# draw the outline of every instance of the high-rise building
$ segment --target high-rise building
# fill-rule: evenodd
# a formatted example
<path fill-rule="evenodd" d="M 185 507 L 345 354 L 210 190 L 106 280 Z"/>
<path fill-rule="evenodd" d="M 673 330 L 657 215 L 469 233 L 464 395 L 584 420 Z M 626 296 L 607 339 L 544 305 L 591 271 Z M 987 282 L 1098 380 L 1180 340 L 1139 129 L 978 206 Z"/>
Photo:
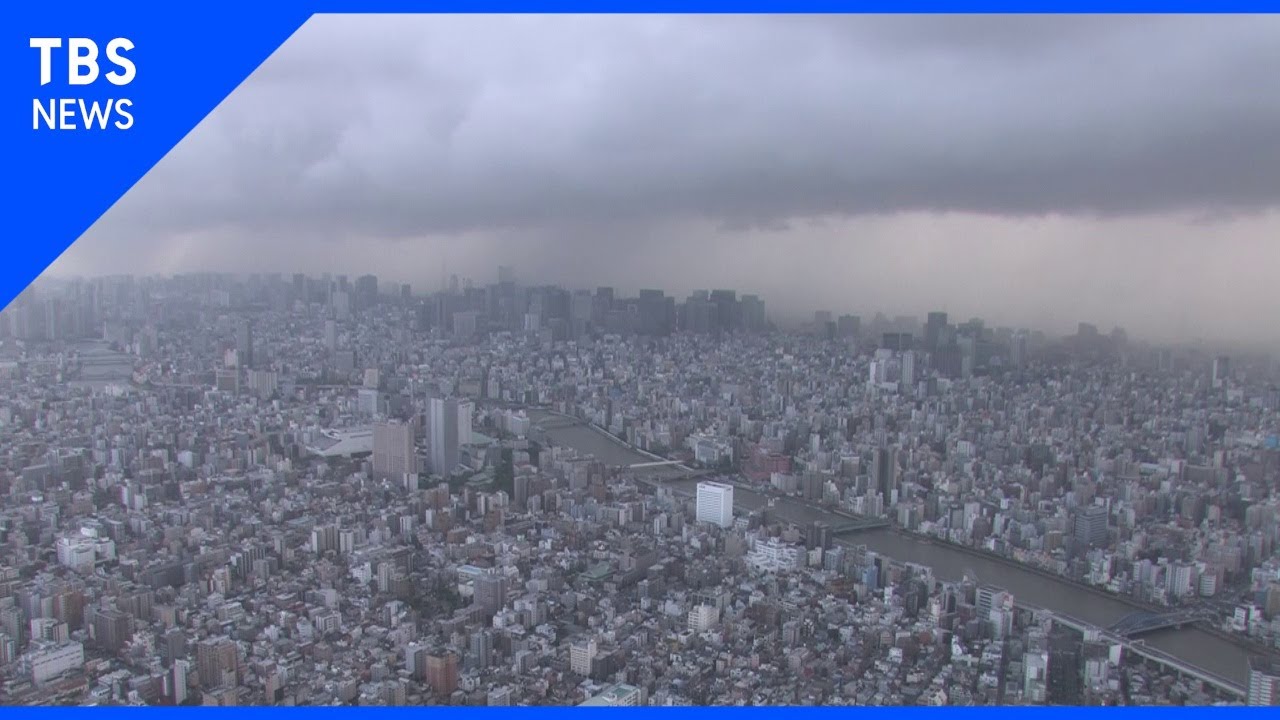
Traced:
<path fill-rule="evenodd" d="M 357 306 L 361 309 L 366 309 L 376 304 L 378 297 L 378 280 L 376 276 L 370 275 L 365 275 L 356 279 L 354 286 L 354 290 Z"/>
<path fill-rule="evenodd" d="M 326 350 L 330 353 L 336 352 L 337 348 L 337 325 L 335 320 L 327 319 L 324 325 L 324 339 Z"/>
<path fill-rule="evenodd" d="M 1077 705 L 1081 703 L 1082 667 L 1082 636 L 1064 628 L 1056 630 L 1049 642 L 1049 650 L 1047 680 L 1048 702 L 1058 705 Z"/>
<path fill-rule="evenodd" d="M 700 604 L 693 607 L 689 612 L 687 616 L 687 629 L 692 632 L 702 633 L 708 631 L 718 623 L 720 619 L 720 609 L 714 605 Z"/>
<path fill-rule="evenodd" d="M 662 290 L 641 289 L 639 295 L 639 333 L 643 335 L 662 336 L 670 333 L 669 320 L 667 316 L 667 300 Z"/>
<path fill-rule="evenodd" d="M 253 329 L 250 321 L 246 320 L 237 325 L 236 340 L 236 353 L 238 366 L 242 368 L 255 368 Z"/>
<path fill-rule="evenodd" d="M 440 398 L 431 398 L 428 403 L 427 424 L 429 471 L 434 474 L 449 476 L 456 468 L 459 461 L 459 404 L 456 400 Z"/>
<path fill-rule="evenodd" d="M 1028 341 L 1028 334 L 1024 331 L 1018 331 L 1012 337 L 1010 345 L 1010 361 L 1014 368 L 1021 369 L 1025 367 L 1027 363 Z"/>
<path fill-rule="evenodd" d="M 1075 535 L 1077 543 L 1085 547 L 1094 547 L 1104 544 L 1107 538 L 1108 513 L 1105 507 L 1095 505 L 1083 509 L 1078 512 L 1075 519 Z"/>
<path fill-rule="evenodd" d="M 713 332 L 738 332 L 741 328 L 741 310 L 736 297 L 736 290 L 719 289 L 711 292 L 708 298 L 714 308 L 712 326 Z"/>
<path fill-rule="evenodd" d="M 929 352 L 935 352 L 940 346 L 944 330 L 948 324 L 948 317 L 946 312 L 935 311 L 928 313 L 924 331 L 924 338 L 925 350 Z"/>
<path fill-rule="evenodd" d="M 696 518 L 698 522 L 708 522 L 723 528 L 731 527 L 733 520 L 733 486 L 727 484 L 707 481 L 698 483 L 696 499 Z"/>
<path fill-rule="evenodd" d="M 861 319 L 857 315 L 842 315 L 837 318 L 837 336 L 846 339 L 855 338 L 860 334 L 861 328 Z"/>
<path fill-rule="evenodd" d="M 201 688 L 211 689 L 228 686 L 232 676 L 238 671 L 239 661 L 238 649 L 234 641 L 225 636 L 221 636 L 201 641 L 197 646 L 197 667 Z"/>
<path fill-rule="evenodd" d="M 530 480 L 528 475 L 518 475 L 513 478 L 513 502 L 516 508 L 522 510 L 528 509 L 529 491 L 529 484 Z"/>
<path fill-rule="evenodd" d="M 1215 388 L 1223 386 L 1229 379 L 1231 370 L 1231 361 L 1229 356 L 1218 356 L 1213 360 L 1212 369 L 1212 384 Z"/>
<path fill-rule="evenodd" d="M 829 549 L 831 546 L 831 528 L 829 524 L 821 521 L 815 521 L 809 526 L 805 543 L 809 549 L 818 548 Z"/>
<path fill-rule="evenodd" d="M 373 451 L 372 456 L 373 472 L 377 475 L 394 478 L 418 472 L 417 459 L 414 444 L 414 432 L 409 424 L 401 422 L 376 423 L 373 430 Z"/>
<path fill-rule="evenodd" d="M 506 578 L 501 574 L 490 572 L 477 576 L 474 581 L 474 602 L 486 614 L 491 616 L 501 610 L 505 604 L 507 588 Z"/>
<path fill-rule="evenodd" d="M 598 654 L 598 645 L 595 639 L 589 639 L 584 642 L 574 643 L 570 646 L 570 668 L 573 673 L 584 676 L 590 676 L 592 667 L 592 663 Z"/>
<path fill-rule="evenodd" d="M 896 352 L 910 350 L 912 346 L 912 337 L 911 333 L 901 332 L 883 332 L 882 337 L 881 347 Z"/>
<path fill-rule="evenodd" d="M 475 663 L 477 667 L 482 669 L 486 668 L 491 664 L 491 660 L 493 645 L 493 634 L 486 630 L 481 630 L 471 634 L 470 641 L 470 651 Z"/>
<path fill-rule="evenodd" d="M 747 333 L 758 333 L 765 330 L 767 321 L 764 302 L 755 294 L 742 295 L 740 302 L 742 316 L 743 328 Z"/>
<path fill-rule="evenodd" d="M 457 404 L 457 424 L 458 446 L 470 445 L 473 441 L 472 430 L 472 421 L 474 413 L 474 403 L 469 401 L 459 401 Z"/>
<path fill-rule="evenodd" d="M 440 696 L 449 696 L 458 689 L 459 669 L 458 656 L 450 651 L 439 655 L 429 655 L 426 660 L 426 679 L 433 692 Z"/>
<path fill-rule="evenodd" d="M 175 659 L 168 674 L 169 687 L 170 691 L 168 694 L 174 705 L 182 705 L 188 697 L 188 679 L 190 664 L 186 659 Z"/>
<path fill-rule="evenodd" d="M 896 488 L 897 480 L 897 449 L 892 447 L 883 447 L 875 450 L 873 464 L 875 487 L 882 497 L 886 508 L 890 506 L 893 492 Z"/>
<path fill-rule="evenodd" d="M 715 307 L 708 298 L 706 291 L 696 291 L 684 302 L 681 324 L 681 328 L 688 332 L 700 334 L 707 334 L 716 331 L 716 314 Z"/>
<path fill-rule="evenodd" d="M 1247 700 L 1249 706 L 1275 706 L 1280 705 L 1280 660 L 1270 657 L 1255 656 L 1250 658 L 1250 669 Z"/>
<path fill-rule="evenodd" d="M 132 636 L 134 627 L 132 617 L 116 609 L 106 609 L 95 612 L 93 624 L 94 636 L 99 646 L 113 653 L 119 651 Z"/>

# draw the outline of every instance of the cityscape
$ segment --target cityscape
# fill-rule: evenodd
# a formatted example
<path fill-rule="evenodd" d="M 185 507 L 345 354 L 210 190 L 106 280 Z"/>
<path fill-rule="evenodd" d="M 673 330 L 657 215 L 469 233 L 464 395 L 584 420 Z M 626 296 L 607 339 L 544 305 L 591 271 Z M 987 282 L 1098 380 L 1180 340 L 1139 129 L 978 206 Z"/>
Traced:
<path fill-rule="evenodd" d="M 506 265 L 479 282 L 453 276 L 428 291 L 366 275 L 190 273 L 39 280 L 0 315 L 0 703 L 96 705 L 1276 705 L 1280 699 L 1280 366 L 1275 357 L 1203 344 L 1159 344 L 1081 319 L 1073 334 L 1001 326 L 940 311 L 917 317 L 848 306 L 816 310 L 802 322 L 776 320 L 771 297 L 728 288 L 675 294 L 541 283 Z"/>

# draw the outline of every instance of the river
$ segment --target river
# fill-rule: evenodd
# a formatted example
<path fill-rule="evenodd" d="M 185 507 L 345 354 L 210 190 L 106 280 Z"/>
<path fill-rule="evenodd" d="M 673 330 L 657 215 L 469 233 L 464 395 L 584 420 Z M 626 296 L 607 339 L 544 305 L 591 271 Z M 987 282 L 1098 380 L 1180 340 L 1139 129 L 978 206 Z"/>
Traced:
<path fill-rule="evenodd" d="M 956 581 L 961 579 L 966 570 L 982 583 L 1001 587 L 1025 602 L 1061 612 L 1103 627 L 1138 609 L 1118 599 L 1097 593 L 1065 581 L 1061 581 L 990 558 L 974 555 L 945 544 L 925 542 L 887 529 L 877 529 L 854 533 L 842 539 L 850 545 L 861 545 L 890 558 L 931 567 L 940 579 Z M 1187 662 L 1243 685 L 1247 685 L 1249 653 L 1245 649 L 1200 628 L 1188 627 L 1158 631 L 1141 636 L 1147 645 L 1162 650 Z"/>
<path fill-rule="evenodd" d="M 893 559 L 931 567 L 938 578 L 949 581 L 959 581 L 967 570 L 981 582 L 1003 588 L 1020 600 L 1076 617 L 1103 627 L 1140 608 L 1062 580 L 1058 580 L 993 559 L 974 555 L 946 544 L 925 542 L 887 529 L 875 529 L 846 535 L 838 541 L 853 545 L 865 545 L 872 551 Z M 1198 627 L 1158 631 L 1142 636 L 1147 645 L 1162 650 L 1186 662 L 1247 686 L 1249 653 L 1243 648 Z M 591 454 L 610 465 L 625 465 L 648 462 L 652 459 L 605 436 L 590 427 L 579 425 L 549 430 L 547 434 L 552 442 Z M 819 519 L 838 524 L 843 520 L 818 509 L 784 501 L 784 505 L 777 508 L 779 516 L 790 522 L 804 523 Z M 735 493 L 735 506 L 748 510 L 758 509 L 768 501 L 767 496 L 739 488 Z M 697 480 L 677 480 L 670 484 L 690 491 Z M 549 417 L 547 413 L 532 410 L 529 415 L 536 421 Z"/>
<path fill-rule="evenodd" d="M 128 354 L 111 349 L 107 343 L 100 341 L 85 341 L 75 345 L 80 357 L 81 367 L 79 377 L 68 382 L 71 386 L 101 389 L 111 385 L 127 385 L 131 380 L 134 367 L 133 358 Z"/>

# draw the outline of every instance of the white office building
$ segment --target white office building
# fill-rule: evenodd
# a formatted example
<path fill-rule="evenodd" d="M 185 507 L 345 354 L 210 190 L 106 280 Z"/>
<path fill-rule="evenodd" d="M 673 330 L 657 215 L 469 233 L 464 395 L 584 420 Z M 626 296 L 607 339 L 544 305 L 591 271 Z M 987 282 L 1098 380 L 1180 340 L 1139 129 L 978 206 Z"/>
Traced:
<path fill-rule="evenodd" d="M 768 572 L 792 571 L 803 567 L 807 555 L 801 547 L 781 542 L 776 538 L 771 538 L 765 541 L 757 541 L 745 560 L 749 566 L 757 570 Z"/>
<path fill-rule="evenodd" d="M 570 646 L 570 667 L 572 672 L 584 676 L 590 675 L 593 661 L 598 653 L 598 644 L 593 638 L 585 642 L 575 643 Z"/>
<path fill-rule="evenodd" d="M 30 678 L 34 684 L 41 685 L 66 673 L 83 667 L 85 659 L 83 645 L 78 642 L 66 642 L 55 644 L 38 643 L 26 656 L 25 661 L 30 673 Z"/>
<path fill-rule="evenodd" d="M 731 527 L 733 520 L 733 486 L 727 484 L 715 482 L 702 482 L 697 485 L 697 497 L 696 518 L 697 522 L 708 522 L 723 528 Z"/>
<path fill-rule="evenodd" d="M 701 604 L 692 608 L 687 615 L 687 629 L 692 632 L 699 633 L 705 632 L 714 627 L 719 622 L 720 616 L 720 612 L 719 608 L 713 605 Z"/>

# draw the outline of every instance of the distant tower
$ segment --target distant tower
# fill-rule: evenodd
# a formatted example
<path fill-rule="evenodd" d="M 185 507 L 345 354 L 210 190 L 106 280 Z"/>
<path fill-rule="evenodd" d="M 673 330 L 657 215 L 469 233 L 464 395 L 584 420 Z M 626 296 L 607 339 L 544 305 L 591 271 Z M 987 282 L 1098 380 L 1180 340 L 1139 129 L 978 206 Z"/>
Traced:
<path fill-rule="evenodd" d="M 253 335 L 253 329 L 250 320 L 245 320 L 237 327 L 236 338 L 236 342 L 237 360 L 240 367 L 245 368 L 253 368 L 255 365 Z"/>
<path fill-rule="evenodd" d="M 1229 356 L 1219 356 L 1214 359 L 1212 367 L 1212 385 L 1216 388 L 1221 387 L 1228 381 L 1231 370 L 1231 362 Z"/>
<path fill-rule="evenodd" d="M 938 311 L 928 313 L 924 332 L 925 336 L 925 350 L 929 352 L 933 352 L 937 350 L 948 322 L 948 318 L 947 313 Z"/>
<path fill-rule="evenodd" d="M 337 330 L 336 321 L 330 319 L 326 319 L 324 329 L 324 339 L 326 350 L 330 353 L 336 352 L 337 348 Z"/>
<path fill-rule="evenodd" d="M 1013 336 L 1011 340 L 1010 353 L 1011 364 L 1018 369 L 1023 369 L 1026 365 L 1027 359 L 1028 337 L 1026 331 L 1018 331 Z"/>
<path fill-rule="evenodd" d="M 458 464 L 460 440 L 459 421 L 461 410 L 457 401 L 440 398 L 431 398 L 428 404 L 427 425 L 430 465 L 429 469 L 431 473 L 447 476 L 452 473 Z M 468 431 L 470 420 L 468 411 Z"/>

